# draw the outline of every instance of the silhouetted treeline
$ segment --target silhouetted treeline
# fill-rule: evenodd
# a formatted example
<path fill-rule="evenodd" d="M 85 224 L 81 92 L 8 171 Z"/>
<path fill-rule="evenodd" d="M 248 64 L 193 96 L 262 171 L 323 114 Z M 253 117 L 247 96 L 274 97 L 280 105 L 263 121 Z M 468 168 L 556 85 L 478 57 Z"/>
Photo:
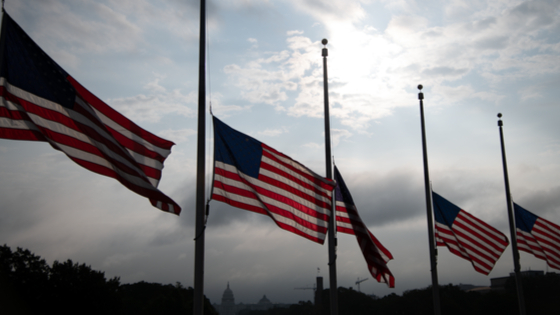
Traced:
<path fill-rule="evenodd" d="M 70 259 L 62 263 L 56 261 L 50 266 L 43 259 L 27 250 L 19 248 L 15 251 L 5 245 L 0 247 L 0 314 L 113 314 L 120 315 L 169 314 L 193 314 L 193 289 L 183 287 L 179 282 L 175 285 L 166 285 L 141 282 L 133 284 L 125 284 L 121 285 L 118 277 L 106 280 L 104 272 L 92 270 L 89 265 L 74 263 Z M 204 314 L 209 315 L 217 315 L 209 300 L 205 299 Z"/>
<path fill-rule="evenodd" d="M 368 315 L 372 314 L 381 315 L 433 315 L 432 287 L 406 291 L 400 296 L 394 293 L 379 299 L 373 299 L 365 294 L 347 288 L 339 287 L 338 292 L 339 315 Z M 485 293 L 463 291 L 458 286 L 450 285 L 440 286 L 441 313 L 458 315 L 519 314 L 517 295 L 514 278 L 510 278 L 503 291 L 493 291 Z M 560 275 L 551 273 L 541 276 L 531 276 L 523 277 L 523 286 L 527 315 L 559 314 L 560 306 Z M 318 313 L 314 305 L 310 302 L 302 302 L 292 305 L 288 308 L 275 308 L 265 311 L 246 311 L 241 315 L 283 315 L 304 314 L 325 315 L 330 314 L 330 300 L 329 289 L 323 291 L 322 298 L 324 302 L 322 313 Z"/>

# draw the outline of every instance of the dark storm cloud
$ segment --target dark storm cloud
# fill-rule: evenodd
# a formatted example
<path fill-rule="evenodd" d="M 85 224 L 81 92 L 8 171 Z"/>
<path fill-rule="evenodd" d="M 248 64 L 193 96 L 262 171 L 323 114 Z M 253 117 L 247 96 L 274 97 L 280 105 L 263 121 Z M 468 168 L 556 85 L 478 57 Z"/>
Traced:
<path fill-rule="evenodd" d="M 383 226 L 383 225 L 412 219 L 425 213 L 425 207 L 424 190 L 422 178 L 412 170 L 404 170 L 394 171 L 382 176 L 372 173 L 342 175 L 346 183 L 349 188 L 363 221 L 369 226 Z"/>
<path fill-rule="evenodd" d="M 249 216 L 255 216 L 261 220 L 271 220 L 265 216 L 248 211 L 232 207 L 225 203 L 214 200 L 210 200 L 209 205 L 209 213 L 207 221 L 207 226 L 212 227 L 221 227 L 229 225 L 233 223 L 247 221 Z M 181 228 L 187 227 L 190 228 L 195 228 L 196 212 L 196 198 L 195 196 L 196 190 L 192 189 L 192 185 L 188 184 L 181 191 L 189 191 L 188 195 L 179 203 L 183 209 L 179 220 Z M 207 200 L 210 196 L 210 192 L 206 191 L 206 196 Z"/>
<path fill-rule="evenodd" d="M 552 221 L 559 217 L 560 211 L 560 185 L 547 190 L 533 191 L 528 191 L 521 194 L 514 201 L 524 208 L 537 215 Z"/>

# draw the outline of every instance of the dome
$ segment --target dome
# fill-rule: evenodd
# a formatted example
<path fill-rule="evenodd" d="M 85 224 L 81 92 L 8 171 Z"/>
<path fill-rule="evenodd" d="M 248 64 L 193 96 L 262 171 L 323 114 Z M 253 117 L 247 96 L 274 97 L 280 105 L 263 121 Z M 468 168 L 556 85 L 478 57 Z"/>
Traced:
<path fill-rule="evenodd" d="M 260 305 L 269 305 L 273 303 L 269 302 L 271 301 L 267 299 L 266 295 L 265 294 L 262 299 L 257 303 Z"/>
<path fill-rule="evenodd" d="M 224 292 L 222 298 L 222 305 L 234 305 L 234 296 L 232 291 L 229 287 L 229 283 L 228 281 L 227 287 Z"/>

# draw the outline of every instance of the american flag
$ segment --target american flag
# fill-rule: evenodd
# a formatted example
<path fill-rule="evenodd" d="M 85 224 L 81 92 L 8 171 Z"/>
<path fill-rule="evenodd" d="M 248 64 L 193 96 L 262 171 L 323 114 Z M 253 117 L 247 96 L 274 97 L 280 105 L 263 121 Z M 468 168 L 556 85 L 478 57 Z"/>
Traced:
<path fill-rule="evenodd" d="M 394 259 L 392 255 L 377 239 L 369 230 L 363 222 L 360 217 L 351 195 L 345 183 L 336 166 L 334 169 L 335 178 L 337 185 L 335 189 L 336 211 L 337 231 L 340 232 L 355 235 L 359 246 L 368 265 L 368 269 L 373 277 L 379 282 L 386 283 L 392 289 L 395 285 L 395 279 L 386 264 L 389 260 Z"/>
<path fill-rule="evenodd" d="M 483 274 L 488 275 L 503 252 L 509 243 L 507 237 L 501 232 L 456 206 L 436 193 L 432 191 L 433 201 L 433 208 L 435 216 L 435 236 L 437 246 L 447 246 L 451 252 L 471 262 L 475 270 Z"/>
<path fill-rule="evenodd" d="M 215 163 L 212 199 L 227 203 L 235 207 L 266 215 L 272 218 L 279 227 L 309 239 L 323 245 L 327 231 L 329 218 L 331 214 L 331 200 L 334 183 L 318 175 L 299 163 L 259 141 L 233 129 L 213 116 L 214 131 Z"/>
<path fill-rule="evenodd" d="M 517 243 L 518 249 L 532 254 L 538 258 L 545 260 L 549 266 L 556 269 L 560 269 L 560 226 L 535 215 L 518 205 L 514 203 Z"/>
<path fill-rule="evenodd" d="M 114 110 L 83 87 L 46 54 L 11 18 L 8 14 L 3 13 L 0 46 L 0 138 L 17 140 L 46 141 L 55 149 L 63 152 L 76 163 L 93 172 L 114 178 L 133 192 L 150 199 L 152 205 L 162 210 L 178 214 L 182 210 L 176 203 L 156 188 L 162 175 L 163 162 L 170 153 L 173 143 L 158 137 L 141 128 Z"/>

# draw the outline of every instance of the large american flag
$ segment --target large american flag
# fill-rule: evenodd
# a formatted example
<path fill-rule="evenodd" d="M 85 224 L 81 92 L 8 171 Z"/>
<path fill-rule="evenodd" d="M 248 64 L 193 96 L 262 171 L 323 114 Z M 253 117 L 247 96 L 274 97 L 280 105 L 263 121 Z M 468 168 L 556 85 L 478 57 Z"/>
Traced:
<path fill-rule="evenodd" d="M 179 214 L 181 209 L 175 202 L 156 188 L 162 175 L 163 162 L 170 153 L 173 143 L 158 137 L 141 128 L 114 110 L 83 87 L 46 54 L 12 19 L 8 14 L 3 13 L 0 46 L 0 138 L 17 140 L 46 141 L 55 149 L 63 152 L 76 163 L 93 172 L 114 178 L 133 192 L 150 199 L 152 205 L 162 210 Z"/>
<path fill-rule="evenodd" d="M 345 183 L 336 166 L 334 167 L 335 180 L 337 184 L 335 189 L 336 211 L 337 231 L 355 235 L 359 246 L 367 263 L 370 274 L 379 282 L 385 283 L 392 289 L 395 285 L 395 279 L 386 264 L 389 260 L 394 259 L 392 255 L 377 239 L 369 230 L 360 217 L 351 195 Z"/>
<path fill-rule="evenodd" d="M 331 213 L 333 182 L 318 175 L 296 161 L 251 137 L 236 131 L 213 116 L 214 131 L 215 163 L 212 199 L 227 203 L 235 207 L 266 215 L 272 218 L 279 227 L 309 239 L 323 245 L 327 231 L 329 218 Z"/>
<path fill-rule="evenodd" d="M 560 226 L 535 215 L 522 207 L 514 203 L 514 207 L 516 227 L 516 236 L 518 249 L 532 254 L 538 258 L 545 260 L 549 266 L 556 269 L 560 269 Z"/>
<path fill-rule="evenodd" d="M 432 191 L 433 201 L 433 208 L 435 216 L 435 236 L 437 246 L 447 246 L 451 252 L 471 262 L 475 270 L 483 274 L 488 275 L 503 252 L 509 244 L 507 237 L 501 232 L 456 206 L 436 193 Z"/>

